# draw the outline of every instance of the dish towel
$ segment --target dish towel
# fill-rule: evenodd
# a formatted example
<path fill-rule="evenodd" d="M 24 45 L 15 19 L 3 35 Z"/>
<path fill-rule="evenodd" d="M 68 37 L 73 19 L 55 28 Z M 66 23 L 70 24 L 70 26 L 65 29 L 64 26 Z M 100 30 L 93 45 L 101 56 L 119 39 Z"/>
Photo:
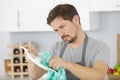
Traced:
<path fill-rule="evenodd" d="M 61 67 L 57 70 L 55 70 L 50 67 L 49 66 L 49 62 L 51 58 L 52 54 L 49 52 L 44 52 L 41 54 L 40 52 L 38 55 L 41 59 L 40 63 L 48 67 L 49 68 L 50 68 L 48 71 L 47 76 L 48 74 L 48 76 L 47 80 L 66 80 L 66 75 L 65 70 Z"/>

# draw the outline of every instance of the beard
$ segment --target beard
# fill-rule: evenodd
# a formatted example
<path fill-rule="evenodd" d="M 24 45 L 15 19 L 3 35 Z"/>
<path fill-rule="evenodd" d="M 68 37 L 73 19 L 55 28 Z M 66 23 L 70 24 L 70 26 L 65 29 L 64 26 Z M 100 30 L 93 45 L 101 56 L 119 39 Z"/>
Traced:
<path fill-rule="evenodd" d="M 62 36 L 62 38 L 64 41 L 64 42 L 68 43 L 72 43 L 77 39 L 77 35 L 76 35 L 73 37 L 69 35 L 64 35 L 66 36 Z"/>

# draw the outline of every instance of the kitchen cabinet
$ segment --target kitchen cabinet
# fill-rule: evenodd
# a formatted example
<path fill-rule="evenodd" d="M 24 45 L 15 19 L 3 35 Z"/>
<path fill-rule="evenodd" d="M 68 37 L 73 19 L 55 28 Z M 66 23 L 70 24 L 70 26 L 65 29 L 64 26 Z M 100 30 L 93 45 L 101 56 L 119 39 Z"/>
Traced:
<path fill-rule="evenodd" d="M 17 0 L 0 0 L 0 32 L 9 31 L 16 31 L 20 30 L 19 21 L 18 19 L 19 15 L 19 1 Z"/>
<path fill-rule="evenodd" d="M 18 31 L 48 31 L 52 31 L 53 29 L 48 25 L 47 24 L 47 17 L 50 10 L 52 8 L 59 3 L 68 3 L 72 4 L 77 8 L 78 12 L 80 15 L 81 23 L 84 31 L 94 30 L 99 29 L 99 13 L 95 12 L 90 12 L 89 9 L 89 4 L 88 0 L 57 0 L 42 0 L 44 1 L 36 0 L 1 0 L 0 3 L 0 29 L 1 27 L 0 31 L 11 31 L 9 32 Z"/>
<path fill-rule="evenodd" d="M 90 8 L 89 6 L 90 10 L 91 11 L 120 11 L 120 0 L 89 0 L 89 4 Z"/>
<path fill-rule="evenodd" d="M 84 31 L 94 30 L 99 29 L 99 13 L 95 12 L 92 13 L 92 11 L 90 14 L 89 9 L 89 4 L 88 0 L 56 0 L 54 1 L 54 5 L 56 5 L 62 3 L 68 3 L 73 5 L 77 8 L 78 14 L 79 12 L 81 24 Z"/>
<path fill-rule="evenodd" d="M 23 27 L 23 31 L 52 31 L 52 28 L 48 25 L 47 24 L 47 17 L 50 10 L 53 5 L 53 1 L 49 0 L 42 0 L 44 1 L 38 0 L 20 0 L 22 1 L 21 4 L 22 4 L 21 9 L 21 16 L 22 14 L 21 19 L 21 26 Z"/>
<path fill-rule="evenodd" d="M 53 2 L 48 0 L 45 0 L 41 2 L 40 0 L 0 0 L 0 29 L 1 27 L 0 32 L 8 31 L 10 32 L 25 31 L 52 31 L 52 28 L 51 27 L 47 25 L 47 21 L 46 20 L 48 13 L 49 12 Z"/>

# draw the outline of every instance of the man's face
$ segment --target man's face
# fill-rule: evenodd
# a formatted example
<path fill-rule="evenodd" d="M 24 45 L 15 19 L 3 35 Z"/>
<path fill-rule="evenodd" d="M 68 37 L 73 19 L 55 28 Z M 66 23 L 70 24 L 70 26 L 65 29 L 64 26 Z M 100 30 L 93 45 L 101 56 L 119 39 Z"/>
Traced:
<path fill-rule="evenodd" d="M 76 25 L 72 22 L 68 20 L 64 20 L 63 18 L 59 17 L 55 18 L 51 23 L 51 25 L 54 30 L 55 31 L 59 34 L 62 39 L 67 43 L 73 43 L 77 38 L 77 29 Z"/>

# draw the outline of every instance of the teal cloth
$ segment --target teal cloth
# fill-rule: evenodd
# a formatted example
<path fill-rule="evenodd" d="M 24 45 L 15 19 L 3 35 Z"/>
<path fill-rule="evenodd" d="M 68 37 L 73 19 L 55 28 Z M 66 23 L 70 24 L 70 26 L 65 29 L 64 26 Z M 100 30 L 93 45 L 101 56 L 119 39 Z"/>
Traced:
<path fill-rule="evenodd" d="M 61 67 L 57 70 L 51 69 L 52 68 L 50 67 L 49 67 L 49 62 L 51 58 L 52 54 L 49 52 L 45 52 L 41 55 L 41 59 L 40 63 L 48 67 L 49 68 L 50 68 L 50 70 L 48 72 L 48 79 L 46 80 L 66 80 L 66 75 L 65 70 Z"/>

